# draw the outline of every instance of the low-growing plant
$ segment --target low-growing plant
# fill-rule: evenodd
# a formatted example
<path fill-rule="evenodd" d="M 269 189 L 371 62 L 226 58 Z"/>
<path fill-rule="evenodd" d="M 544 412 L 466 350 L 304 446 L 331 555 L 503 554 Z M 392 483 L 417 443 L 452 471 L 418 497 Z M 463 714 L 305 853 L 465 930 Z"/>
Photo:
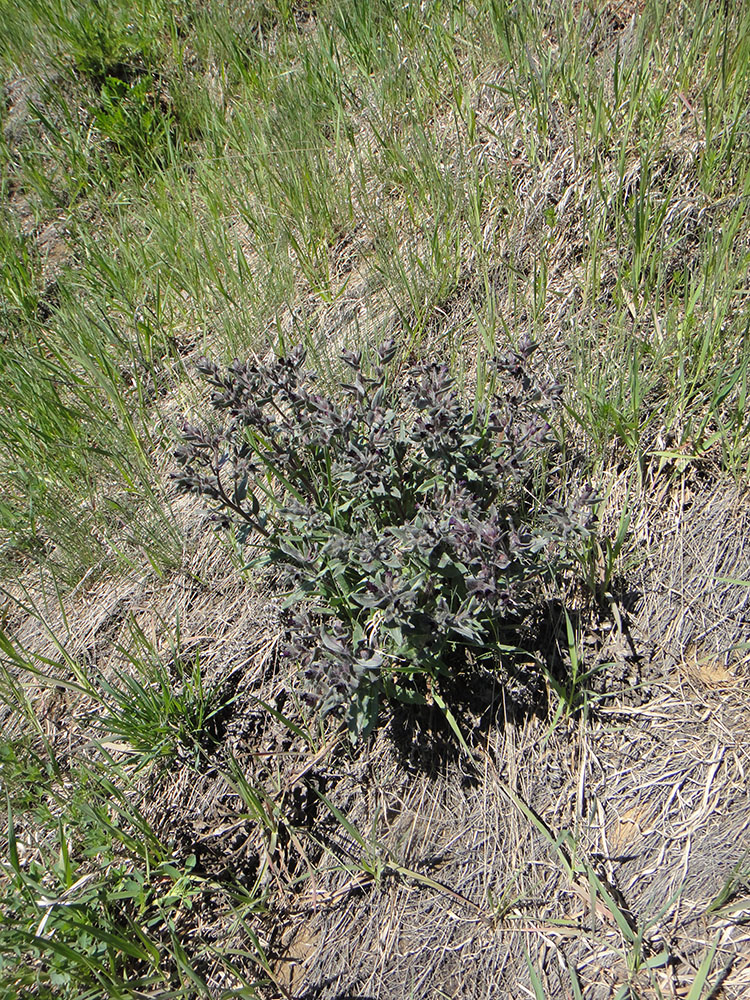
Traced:
<path fill-rule="evenodd" d="M 66 10 L 63 4 L 54 5 L 49 12 L 40 4 L 42 19 L 51 21 L 62 50 L 68 53 L 77 72 L 84 74 L 98 83 L 110 75 L 128 79 L 137 71 L 157 58 L 158 20 L 143 17 L 137 5 L 113 3 L 109 0 L 83 0 Z"/>
<path fill-rule="evenodd" d="M 137 169 L 151 169 L 162 159 L 173 124 L 170 115 L 160 107 L 158 91 L 159 83 L 149 77 L 139 77 L 127 83 L 116 77 L 107 77 L 101 89 L 99 104 L 93 111 L 94 122 L 101 133 L 111 144 L 118 155 L 131 160 Z"/>
<path fill-rule="evenodd" d="M 299 348 L 268 363 L 235 362 L 226 369 L 204 359 L 197 366 L 213 387 L 212 406 L 225 419 L 212 427 L 186 424 L 175 456 L 181 468 L 174 476 L 179 488 L 214 500 L 220 524 L 235 529 L 237 541 L 251 554 L 249 565 L 276 567 L 289 611 L 288 653 L 299 665 L 322 712 L 344 710 L 353 737 L 371 730 L 383 695 L 412 703 L 431 699 L 443 706 L 439 681 L 453 673 L 458 655 L 470 648 L 476 658 L 492 662 L 513 645 L 526 616 L 539 605 L 542 586 L 572 564 L 574 554 L 588 531 L 588 491 L 566 508 L 550 499 L 557 442 L 548 420 L 560 388 L 535 376 L 531 365 L 532 343 L 491 360 L 488 398 L 466 405 L 446 367 L 436 363 L 419 364 L 397 381 L 392 367 L 397 347 L 389 341 L 369 364 L 359 351 L 342 355 L 351 377 L 340 385 L 341 399 L 318 393 L 316 375 L 304 370 L 305 352 Z"/>

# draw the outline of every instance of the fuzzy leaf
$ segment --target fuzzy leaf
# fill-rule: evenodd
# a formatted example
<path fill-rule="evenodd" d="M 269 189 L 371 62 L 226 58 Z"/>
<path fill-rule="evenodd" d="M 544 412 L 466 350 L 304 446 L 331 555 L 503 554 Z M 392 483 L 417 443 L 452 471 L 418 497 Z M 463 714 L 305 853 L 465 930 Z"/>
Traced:
<path fill-rule="evenodd" d="M 209 498 L 218 524 L 233 527 L 239 546 L 254 546 L 248 565 L 273 569 L 286 598 L 283 606 L 299 611 L 288 627 L 291 645 L 322 711 L 341 711 L 355 734 L 370 731 L 381 698 L 416 698 L 421 676 L 436 680 L 446 673 L 458 642 L 474 645 L 479 660 L 491 662 L 503 652 L 498 636 L 518 629 L 541 600 L 542 586 L 583 562 L 580 544 L 591 539 L 586 491 L 571 503 L 562 494 L 563 480 L 550 451 L 557 446 L 551 420 L 559 395 L 534 376 L 528 343 L 490 361 L 495 397 L 464 402 L 445 364 L 425 363 L 394 379 L 388 370 L 399 349 L 393 340 L 377 349 L 374 363 L 361 351 L 343 353 L 350 375 L 330 397 L 320 394 L 315 374 L 303 371 L 304 351 L 300 348 L 268 362 L 234 361 L 226 370 L 204 358 L 198 368 L 213 388 L 214 422 L 204 427 L 185 423 L 175 455 L 177 488 Z M 544 497 L 534 496 L 534 485 L 544 473 Z M 222 490 L 232 483 L 231 500 Z"/>

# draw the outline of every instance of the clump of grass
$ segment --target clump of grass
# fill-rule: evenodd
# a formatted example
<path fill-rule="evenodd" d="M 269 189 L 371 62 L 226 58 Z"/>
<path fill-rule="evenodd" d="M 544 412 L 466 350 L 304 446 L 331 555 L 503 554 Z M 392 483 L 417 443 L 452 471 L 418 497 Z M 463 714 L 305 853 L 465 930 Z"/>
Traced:
<path fill-rule="evenodd" d="M 146 778 L 150 767 L 200 769 L 217 741 L 218 716 L 230 699 L 204 679 L 199 661 L 184 667 L 174 645 L 169 661 L 163 660 L 141 631 L 132 624 L 130 644 L 119 651 L 125 665 L 105 675 L 91 664 L 81 665 L 59 644 L 59 658 L 35 656 L 0 633 L 0 694 L 4 708 L 13 710 L 0 744 L 0 784 L 6 801 L 0 819 L 0 835 L 7 846 L 0 860 L 0 993 L 9 997 L 34 996 L 97 1000 L 135 998 L 149 989 L 197 999 L 212 994 L 207 980 L 221 967 L 221 977 L 248 992 L 258 977 L 246 969 L 268 965 L 261 947 L 247 946 L 240 957 L 224 953 L 208 940 L 197 952 L 188 940 L 207 909 L 229 937 L 255 923 L 264 910 L 264 894 L 257 880 L 216 882 L 199 865 L 195 854 L 178 847 L 172 826 L 154 817 Z M 43 732 L 26 691 L 29 677 L 67 694 L 84 716 L 85 739 L 73 722 L 64 749 Z"/>
<path fill-rule="evenodd" d="M 156 834 L 140 810 L 127 775 L 110 758 L 96 764 L 77 764 L 70 778 L 76 783 L 72 793 L 61 783 L 52 802 L 52 812 L 46 817 L 51 830 L 33 851 L 21 839 L 30 817 L 8 803 L 5 827 L 8 849 L 0 870 L 0 987 L 6 997 L 29 996 L 97 1000 L 141 997 L 144 990 L 163 990 L 179 996 L 196 998 L 211 995 L 204 971 L 219 964 L 240 988 L 250 989 L 251 981 L 234 970 L 232 960 L 207 944 L 200 954 L 188 947 L 184 928 L 194 921 L 207 898 L 223 891 L 197 870 L 195 857 L 176 863 L 171 845 Z M 236 926 L 262 912 L 262 895 L 236 887 L 226 905 L 226 927 Z"/>

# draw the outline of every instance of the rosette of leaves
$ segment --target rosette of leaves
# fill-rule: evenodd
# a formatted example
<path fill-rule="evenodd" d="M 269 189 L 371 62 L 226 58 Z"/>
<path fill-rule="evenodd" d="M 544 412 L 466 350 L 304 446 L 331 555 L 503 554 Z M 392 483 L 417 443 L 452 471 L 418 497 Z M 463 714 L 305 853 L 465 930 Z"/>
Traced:
<path fill-rule="evenodd" d="M 587 495 L 568 508 L 538 499 L 534 483 L 553 474 L 556 443 L 548 419 L 560 389 L 535 377 L 530 362 L 534 344 L 492 359 L 492 387 L 485 400 L 466 405 L 446 367 L 435 363 L 417 365 L 396 382 L 393 369 L 396 347 L 389 341 L 368 362 L 359 351 L 342 355 L 348 374 L 335 397 L 319 393 L 317 376 L 305 370 L 305 352 L 300 348 L 269 362 L 235 362 L 225 369 L 204 358 L 197 366 L 213 387 L 212 404 L 220 419 L 213 429 L 186 424 L 175 456 L 181 469 L 174 475 L 179 489 L 209 497 L 223 525 L 232 526 L 254 565 L 275 566 L 290 611 L 288 653 L 298 664 L 323 712 L 343 711 L 355 738 L 373 728 L 383 696 L 414 702 L 430 694 L 440 704 L 438 689 L 458 651 L 469 646 L 479 658 L 497 659 L 539 598 L 540 586 L 568 566 L 589 529 Z"/>

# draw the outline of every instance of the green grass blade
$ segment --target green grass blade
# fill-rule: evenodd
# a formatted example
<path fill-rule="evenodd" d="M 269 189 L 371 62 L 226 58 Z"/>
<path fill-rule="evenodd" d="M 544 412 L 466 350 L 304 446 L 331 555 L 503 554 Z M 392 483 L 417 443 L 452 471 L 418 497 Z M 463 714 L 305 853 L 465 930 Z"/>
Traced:
<path fill-rule="evenodd" d="M 701 1000 L 708 977 L 713 959 L 719 943 L 721 935 L 717 935 L 702 962 L 699 968 L 686 999 L 687 1000 Z"/>

